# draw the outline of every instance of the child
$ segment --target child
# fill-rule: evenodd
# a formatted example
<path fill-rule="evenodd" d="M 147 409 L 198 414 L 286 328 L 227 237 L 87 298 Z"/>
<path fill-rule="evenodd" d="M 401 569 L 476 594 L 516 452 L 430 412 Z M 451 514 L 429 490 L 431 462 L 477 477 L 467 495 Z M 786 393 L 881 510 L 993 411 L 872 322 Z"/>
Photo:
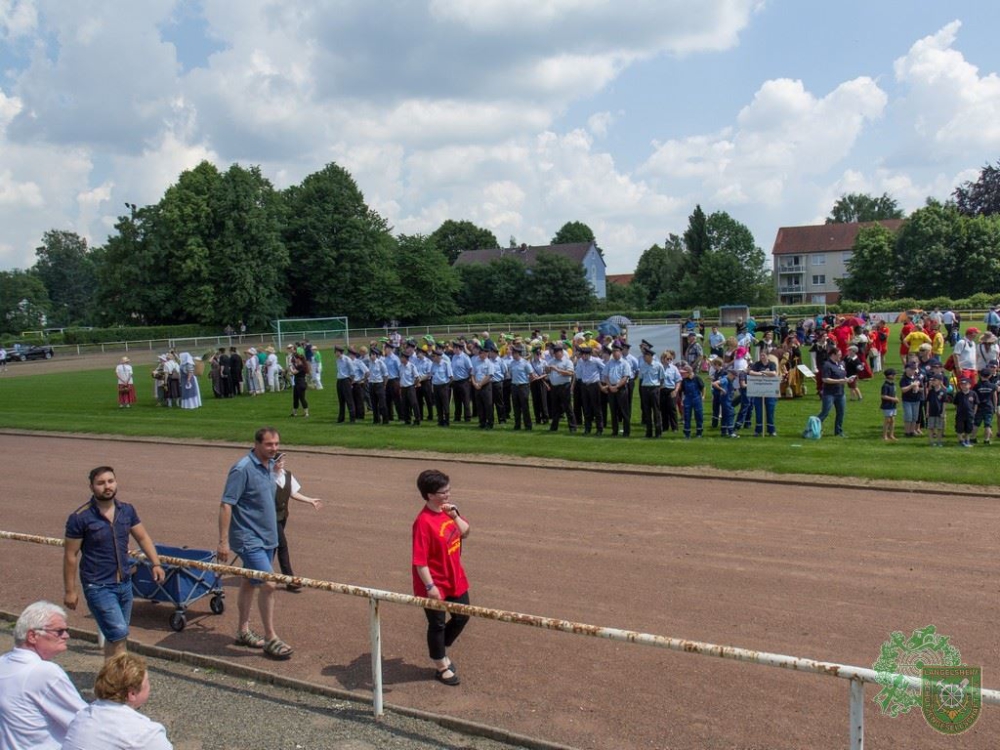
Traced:
<path fill-rule="evenodd" d="M 922 434 L 918 426 L 919 412 L 923 385 L 917 370 L 916 362 L 908 361 L 905 366 L 904 373 L 900 383 L 904 416 L 905 437 L 914 437 Z"/>
<path fill-rule="evenodd" d="M 980 425 L 984 426 L 984 443 L 988 445 L 991 443 L 992 433 L 993 416 L 996 409 L 997 397 L 997 387 L 991 376 L 991 369 L 985 368 L 980 372 L 980 376 L 973 390 L 977 396 L 978 403 L 974 421 L 972 442 L 976 442 L 976 434 Z"/>
<path fill-rule="evenodd" d="M 956 411 L 955 419 L 956 425 L 955 429 L 960 445 L 967 448 L 972 448 L 971 435 L 974 429 L 974 418 L 978 404 L 978 398 L 971 388 L 971 379 L 964 376 L 959 381 L 960 392 L 956 394 L 954 399 Z"/>
<path fill-rule="evenodd" d="M 843 363 L 848 379 L 848 386 L 852 400 L 862 400 L 863 396 L 858 385 L 859 375 L 864 372 L 864 361 L 860 358 L 858 347 L 853 345 L 848 348 L 848 356 L 844 359 Z"/>
<path fill-rule="evenodd" d="M 721 370 L 719 377 L 712 382 L 713 398 L 718 395 L 720 414 L 721 437 L 739 438 L 734 424 L 735 414 L 733 403 L 733 397 L 737 388 L 735 371 L 731 369 Z"/>
<path fill-rule="evenodd" d="M 883 441 L 896 441 L 894 430 L 896 410 L 899 399 L 896 395 L 896 387 L 895 380 L 896 370 L 889 367 L 884 373 L 884 382 L 881 388 L 881 408 L 884 419 L 883 424 Z"/>
<path fill-rule="evenodd" d="M 948 395 L 944 375 L 932 375 L 929 380 L 930 386 L 927 393 L 927 422 L 930 447 L 944 447 L 943 436 L 945 424 L 945 411 Z"/>
<path fill-rule="evenodd" d="M 688 363 L 684 363 L 682 371 L 681 390 L 683 400 L 684 436 L 686 440 L 691 438 L 691 418 L 693 413 L 695 418 L 696 426 L 696 437 L 700 438 L 703 434 L 703 400 L 704 384 Z"/>

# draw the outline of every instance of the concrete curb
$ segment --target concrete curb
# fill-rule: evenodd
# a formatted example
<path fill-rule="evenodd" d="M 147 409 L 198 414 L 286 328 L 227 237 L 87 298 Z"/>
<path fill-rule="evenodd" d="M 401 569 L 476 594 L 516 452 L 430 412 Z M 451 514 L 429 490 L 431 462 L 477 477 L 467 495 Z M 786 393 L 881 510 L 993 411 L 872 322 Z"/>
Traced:
<path fill-rule="evenodd" d="M 468 465 L 528 467 L 542 469 L 607 474 L 610 470 L 619 475 L 711 480 L 732 482 L 763 481 L 777 485 L 809 488 L 828 489 L 836 482 L 851 482 L 839 487 L 838 491 L 878 491 L 897 494 L 943 494 L 955 496 L 985 498 L 1000 497 L 1000 485 L 978 485 L 937 484 L 915 481 L 885 481 L 854 477 L 841 477 L 800 474 L 776 474 L 763 471 L 725 471 L 706 466 L 666 467 L 641 465 L 576 461 L 492 454 L 465 455 L 427 451 L 362 450 L 331 446 L 302 446 L 293 448 L 296 453 L 334 456 L 412 460 L 427 460 Z M 70 433 L 0 428 L 0 435 L 89 440 L 97 438 L 105 441 L 222 448 L 248 449 L 248 442 L 214 441 L 190 439 L 170 439 L 157 437 Z"/>
<path fill-rule="evenodd" d="M 215 670 L 234 677 L 253 680 L 259 683 L 356 703 L 371 707 L 371 698 L 363 694 L 270 673 L 264 670 L 235 664 L 219 658 L 145 644 L 129 639 L 129 650 L 143 656 Z M 579 750 L 571 746 L 549 742 L 488 725 L 412 708 L 385 703 L 385 711 L 435 724 L 449 730 L 472 736 L 476 736 L 533 750 Z M 70 626 L 70 633 L 74 638 L 94 643 L 99 641 L 96 633 Z M 12 623 L 16 622 L 18 615 L 0 609 L 0 620 Z"/>

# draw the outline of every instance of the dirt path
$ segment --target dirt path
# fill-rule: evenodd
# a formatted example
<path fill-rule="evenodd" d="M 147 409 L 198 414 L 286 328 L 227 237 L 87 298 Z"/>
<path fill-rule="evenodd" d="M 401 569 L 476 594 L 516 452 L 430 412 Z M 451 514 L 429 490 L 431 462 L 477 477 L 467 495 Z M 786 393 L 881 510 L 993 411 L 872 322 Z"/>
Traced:
<path fill-rule="evenodd" d="M 1000 610 L 991 560 L 1000 525 L 995 498 L 808 489 L 756 481 L 738 483 L 525 468 L 484 467 L 434 461 L 452 477 L 453 497 L 474 526 L 464 555 L 475 604 L 870 667 L 889 634 L 934 624 L 960 648 L 966 663 L 983 665 L 986 685 L 997 687 L 1000 662 L 994 631 Z M 423 614 L 413 608 L 382 606 L 386 701 L 466 718 L 585 748 L 769 748 L 842 747 L 847 741 L 847 682 L 479 620 L 473 621 L 453 652 L 464 682 L 457 690 L 433 683 L 425 655 Z M 0 436 L 7 467 L 1 528 L 60 537 L 67 513 L 87 499 L 86 471 L 103 462 L 117 467 L 123 499 L 132 501 L 158 543 L 215 548 L 216 512 L 226 470 L 243 452 L 223 447 L 186 448 L 104 440 Z M 324 510 L 294 507 L 288 529 L 296 571 L 310 577 L 409 592 L 409 527 L 421 504 L 413 483 L 426 461 L 299 454 L 286 445 L 305 492 L 324 498 Z M 312 591 L 280 594 L 277 617 L 281 633 L 298 650 L 290 662 L 270 666 L 284 674 L 361 691 L 370 689 L 366 601 Z M 176 634 L 167 627 L 168 608 L 139 601 L 133 617 L 134 637 L 149 643 L 258 663 L 263 657 L 233 647 L 235 595 L 223 616 L 210 616 L 206 599 L 195 603 L 188 629 Z M 38 598 L 61 599 L 60 552 L 52 548 L 0 541 L 0 607 L 13 611 Z M 876 691 L 868 687 L 867 736 L 870 747 L 988 748 L 1000 728 L 1000 712 L 989 706 L 975 728 L 958 739 L 938 736 L 918 714 L 884 719 L 870 702 Z M 72 621 L 92 627 L 92 619 L 78 611 Z"/>

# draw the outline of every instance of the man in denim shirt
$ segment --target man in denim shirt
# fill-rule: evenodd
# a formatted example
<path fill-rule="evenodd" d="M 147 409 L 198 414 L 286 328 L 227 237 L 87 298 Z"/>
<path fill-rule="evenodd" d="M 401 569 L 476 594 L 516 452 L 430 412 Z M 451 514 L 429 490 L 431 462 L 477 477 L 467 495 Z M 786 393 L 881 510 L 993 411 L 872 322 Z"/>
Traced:
<path fill-rule="evenodd" d="M 108 466 L 100 466 L 90 471 L 89 479 L 92 498 L 69 515 L 66 523 L 64 557 L 64 605 L 71 610 L 76 610 L 79 599 L 76 584 L 78 564 L 85 600 L 106 640 L 104 649 L 106 660 L 126 650 L 133 596 L 128 550 L 129 536 L 134 537 L 151 564 L 154 581 L 162 582 L 165 577 L 154 543 L 143 526 L 133 506 L 117 500 L 117 484 L 114 470 Z"/>

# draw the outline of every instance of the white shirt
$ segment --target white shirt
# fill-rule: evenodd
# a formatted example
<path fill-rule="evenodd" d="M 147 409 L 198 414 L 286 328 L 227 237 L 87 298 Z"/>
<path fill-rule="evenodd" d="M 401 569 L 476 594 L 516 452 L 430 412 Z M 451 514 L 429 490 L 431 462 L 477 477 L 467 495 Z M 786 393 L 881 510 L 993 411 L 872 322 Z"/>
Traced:
<path fill-rule="evenodd" d="M 16 648 L 0 657 L 0 747 L 4 750 L 59 750 L 69 725 L 78 711 L 87 706 L 62 668 L 53 662 L 43 660 L 37 653 L 25 648 Z"/>
<path fill-rule="evenodd" d="M 294 475 L 291 475 L 291 495 L 295 495 L 300 491 L 301 487 Z M 275 481 L 278 487 L 284 488 L 285 484 L 285 472 L 275 473 Z"/>
<path fill-rule="evenodd" d="M 119 364 L 116 368 L 116 374 L 118 379 L 118 383 L 122 385 L 128 385 L 133 383 L 133 369 L 130 364 Z"/>
<path fill-rule="evenodd" d="M 975 370 L 977 362 L 977 347 L 975 343 L 966 338 L 962 338 L 954 347 L 954 353 L 957 359 L 959 368 L 965 370 Z"/>
<path fill-rule="evenodd" d="M 80 711 L 73 720 L 67 732 L 62 750 L 172 750 L 173 746 L 167 738 L 165 728 L 127 705 L 107 700 L 98 700 Z"/>

